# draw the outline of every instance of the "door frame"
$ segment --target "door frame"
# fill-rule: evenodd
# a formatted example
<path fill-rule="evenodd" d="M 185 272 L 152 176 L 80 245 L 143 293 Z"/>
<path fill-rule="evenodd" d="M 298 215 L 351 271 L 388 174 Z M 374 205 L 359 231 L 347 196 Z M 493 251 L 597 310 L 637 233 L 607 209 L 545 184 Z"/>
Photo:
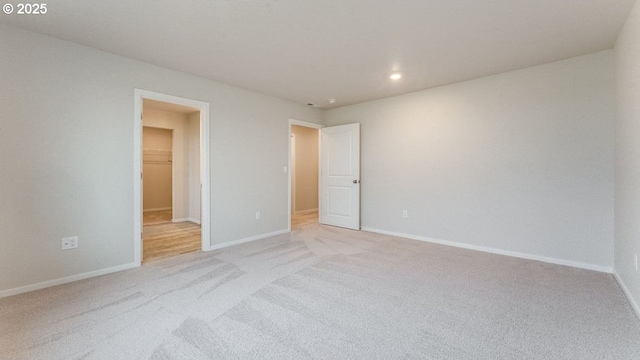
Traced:
<path fill-rule="evenodd" d="M 187 106 L 199 109 L 200 113 L 200 161 L 201 193 L 201 231 L 202 251 L 211 251 L 210 236 L 211 223 L 210 184 L 210 118 L 209 103 L 135 88 L 134 93 L 134 108 L 133 171 L 133 202 L 134 222 L 133 245 L 134 263 L 138 266 L 142 265 L 142 191 L 141 187 L 142 177 L 142 121 L 143 99 L 148 99 Z"/>
<path fill-rule="evenodd" d="M 291 215 L 295 213 L 296 191 L 296 183 L 295 178 L 296 164 L 295 166 L 296 152 L 292 150 L 296 147 L 296 139 L 295 134 L 292 133 L 290 136 L 290 144 L 291 148 L 290 155 L 291 160 L 290 161 L 289 172 L 290 172 L 289 176 L 291 183 L 291 188 L 290 192 L 291 200 L 291 210 L 289 211 Z"/>
<path fill-rule="evenodd" d="M 319 130 L 326 126 L 320 124 L 289 118 L 288 135 L 288 196 L 288 225 L 287 229 L 290 233 L 291 229 L 292 201 L 292 176 L 294 175 L 292 169 L 292 150 L 291 146 L 292 126 L 293 125 L 305 127 L 312 128 Z M 319 159 L 320 155 L 320 141 L 318 141 L 318 176 L 320 181 L 320 163 Z M 319 201 L 318 208 L 319 212 L 321 211 L 320 196 L 320 183 L 319 181 L 318 192 L 318 197 Z M 320 131 L 318 131 L 318 135 L 320 138 Z"/>

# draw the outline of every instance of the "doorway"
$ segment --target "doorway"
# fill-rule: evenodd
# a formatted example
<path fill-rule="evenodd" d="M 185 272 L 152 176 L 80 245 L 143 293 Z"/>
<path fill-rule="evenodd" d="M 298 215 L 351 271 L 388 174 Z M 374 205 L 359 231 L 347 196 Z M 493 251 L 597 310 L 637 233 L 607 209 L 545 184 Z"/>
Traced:
<path fill-rule="evenodd" d="M 142 142 L 143 150 L 142 154 L 143 192 L 143 226 L 155 225 L 170 222 L 173 218 L 173 130 L 148 126 L 144 126 L 143 120 L 143 138 Z"/>
<path fill-rule="evenodd" d="M 319 133 L 320 125 L 294 120 L 290 120 L 290 194 L 289 212 L 290 216 L 290 229 L 293 230 L 301 228 L 305 226 L 318 223 L 319 197 Z"/>
<path fill-rule="evenodd" d="M 138 174 L 134 181 L 134 260 L 139 263 L 193 251 L 210 249 L 209 145 L 209 108 L 207 103 L 135 89 L 136 109 L 134 147 L 134 174 Z"/>
<path fill-rule="evenodd" d="M 302 164 L 298 158 L 301 154 L 294 150 L 299 148 L 301 140 L 295 133 L 296 126 L 316 129 L 318 141 L 318 169 L 317 198 L 318 198 L 316 215 L 312 222 L 308 219 L 301 219 L 305 224 L 317 223 L 356 230 L 360 230 L 360 123 L 355 123 L 329 127 L 298 120 L 289 119 L 289 160 L 288 167 L 291 171 L 289 178 L 289 231 L 292 231 L 292 217 L 298 222 L 298 216 L 303 209 L 296 209 L 298 202 L 296 198 L 301 192 L 293 189 L 299 187 L 297 174 L 301 171 L 295 168 Z"/>
<path fill-rule="evenodd" d="M 147 99 L 143 99 L 142 123 L 143 127 L 142 155 L 143 167 L 143 229 L 142 240 L 143 246 L 142 263 L 200 250 L 201 246 L 200 213 L 201 196 L 200 191 L 200 133 L 200 109 L 187 106 Z"/>

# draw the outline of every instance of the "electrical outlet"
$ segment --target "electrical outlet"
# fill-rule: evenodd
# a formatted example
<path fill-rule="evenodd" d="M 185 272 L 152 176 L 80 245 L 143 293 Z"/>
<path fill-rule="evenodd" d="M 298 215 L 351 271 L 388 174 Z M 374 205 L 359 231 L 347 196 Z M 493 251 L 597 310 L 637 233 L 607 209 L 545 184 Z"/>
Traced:
<path fill-rule="evenodd" d="M 76 248 L 78 247 L 78 239 L 77 235 L 72 237 L 68 237 L 62 238 L 61 243 L 61 248 L 62 250 L 66 250 Z"/>
<path fill-rule="evenodd" d="M 408 219 L 408 212 L 407 210 L 403 210 L 402 215 L 402 217 L 406 219 L 407 217 Z"/>
<path fill-rule="evenodd" d="M 257 211 L 256 214 L 256 220 L 260 220 L 261 219 L 261 215 L 260 211 Z"/>

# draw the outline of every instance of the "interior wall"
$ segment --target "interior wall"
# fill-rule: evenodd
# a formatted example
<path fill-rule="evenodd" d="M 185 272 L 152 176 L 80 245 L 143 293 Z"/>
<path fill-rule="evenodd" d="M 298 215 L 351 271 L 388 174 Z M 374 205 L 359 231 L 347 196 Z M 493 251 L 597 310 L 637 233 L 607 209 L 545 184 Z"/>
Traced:
<path fill-rule="evenodd" d="M 400 96 L 326 111 L 325 122 L 327 126 L 359 122 L 361 126 L 362 227 L 374 230 L 407 235 L 428 240 L 446 241 L 465 246 L 534 257 L 609 271 L 613 264 L 613 133 L 614 101 L 613 56 L 610 50 L 576 58 Z M 408 219 L 402 219 L 402 210 L 408 210 Z"/>
<path fill-rule="evenodd" d="M 294 190 L 295 192 L 293 208 L 293 212 L 301 212 L 319 209 L 318 208 L 318 130 L 314 128 L 292 125 L 291 132 L 295 137 L 295 148 L 293 149 L 295 156 L 291 159 L 295 162 L 294 166 L 295 186 Z"/>
<path fill-rule="evenodd" d="M 0 296 L 134 266 L 134 225 L 133 200 L 134 168 L 134 88 L 142 89 L 210 103 L 211 171 L 211 244 L 217 245 L 286 230 L 288 226 L 288 175 L 282 172 L 288 161 L 288 121 L 291 117 L 321 124 L 324 113 L 320 110 L 183 73 L 170 70 L 0 24 L 0 154 L 0 168 L 4 169 L 0 181 L 0 233 L 3 245 L 0 254 Z M 79 248 L 61 252 L 61 237 L 79 236 Z M 254 219 L 257 210 L 262 212 L 261 220 Z"/>
<path fill-rule="evenodd" d="M 618 38 L 614 49 L 616 74 L 616 107 L 615 156 L 615 269 L 640 316 L 640 271 L 635 269 L 634 256 L 640 256 L 640 3 L 636 3 L 629 15 L 624 28 Z"/>
<path fill-rule="evenodd" d="M 172 148 L 172 130 L 149 127 L 143 127 L 143 211 L 148 211 L 167 210 L 172 208 L 172 156 L 167 154 L 171 154 Z"/>
<path fill-rule="evenodd" d="M 189 210 L 188 217 L 190 221 L 197 223 L 201 223 L 201 163 L 200 165 L 201 158 L 200 154 L 201 148 L 200 125 L 200 112 L 196 112 L 188 115 L 188 136 L 189 152 L 188 156 L 189 162 Z"/>
<path fill-rule="evenodd" d="M 172 168 L 173 218 L 174 221 L 183 221 L 189 218 L 189 188 L 190 184 L 189 175 L 190 161 L 189 142 L 190 138 L 189 133 L 189 116 L 186 114 L 152 108 L 145 106 L 143 110 L 143 126 L 165 129 L 171 129 L 173 132 L 173 164 Z"/>

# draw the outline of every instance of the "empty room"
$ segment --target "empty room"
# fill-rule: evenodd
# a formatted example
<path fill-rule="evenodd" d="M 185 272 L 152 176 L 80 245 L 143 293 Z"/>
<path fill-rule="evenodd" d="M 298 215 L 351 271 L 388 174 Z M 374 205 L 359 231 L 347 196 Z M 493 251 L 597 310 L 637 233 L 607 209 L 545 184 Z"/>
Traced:
<path fill-rule="evenodd" d="M 467 0 L 451 1 L 327 0 L 95 1 L 61 0 L 49 3 L 22 3 L 6 0 L 0 20 L 0 360 L 77 359 L 640 359 L 640 3 L 636 0 Z"/>

